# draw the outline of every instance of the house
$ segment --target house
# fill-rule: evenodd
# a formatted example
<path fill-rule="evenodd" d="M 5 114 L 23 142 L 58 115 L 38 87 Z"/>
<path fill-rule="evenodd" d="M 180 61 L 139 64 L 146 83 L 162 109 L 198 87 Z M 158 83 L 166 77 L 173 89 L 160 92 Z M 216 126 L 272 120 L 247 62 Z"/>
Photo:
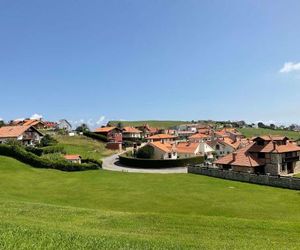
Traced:
<path fill-rule="evenodd" d="M 106 137 L 108 141 L 109 142 L 122 143 L 123 139 L 123 137 L 122 133 L 120 129 L 116 127 L 101 127 L 96 129 L 95 129 L 94 133 L 102 135 Z"/>
<path fill-rule="evenodd" d="M 204 155 L 204 153 L 200 151 L 203 150 L 203 149 L 200 143 L 194 142 L 180 142 L 176 144 L 176 149 L 178 157 L 179 158 L 184 158 L 193 157 L 199 155 Z"/>
<path fill-rule="evenodd" d="M 259 173 L 275 175 L 281 175 L 292 174 L 300 171 L 299 157 L 300 153 L 300 147 L 290 142 L 287 137 L 279 136 L 261 136 L 253 139 L 253 142 L 247 146 L 240 149 L 219 159 L 214 162 L 219 168 L 226 169 L 231 169 L 234 171 L 255 173 Z"/>
<path fill-rule="evenodd" d="M 142 132 L 141 137 L 144 138 L 151 136 L 158 133 L 158 129 L 156 128 L 152 128 L 147 124 L 145 124 L 141 126 L 137 126 L 136 129 L 140 130 Z"/>
<path fill-rule="evenodd" d="M 158 142 L 156 141 L 163 143 L 169 142 L 173 142 L 177 137 L 172 135 L 166 134 L 155 134 L 157 135 L 150 136 L 146 138 L 148 142 Z"/>
<path fill-rule="evenodd" d="M 59 121 L 56 128 L 60 130 L 64 130 L 68 132 L 72 131 L 72 126 L 66 119 L 63 119 L 59 120 Z"/>
<path fill-rule="evenodd" d="M 12 139 L 19 141 L 24 145 L 28 145 L 32 146 L 38 144 L 41 140 L 43 136 L 43 134 L 37 130 L 34 126 L 5 126 L 0 128 L 0 143 L 5 143 L 7 140 Z"/>
<path fill-rule="evenodd" d="M 200 133 L 197 133 L 193 135 L 188 138 L 189 141 L 192 142 L 204 142 L 209 141 L 211 140 L 211 136 L 209 135 L 204 134 Z"/>
<path fill-rule="evenodd" d="M 209 145 L 209 141 L 207 142 L 199 142 L 200 146 L 199 150 L 200 154 L 206 157 L 206 159 L 211 160 L 214 158 L 214 152 L 215 152 L 214 148 L 213 148 Z"/>
<path fill-rule="evenodd" d="M 167 143 L 163 143 L 159 141 L 155 141 L 147 144 L 146 146 L 149 146 L 153 148 L 153 154 L 152 159 L 177 159 L 177 153 L 175 148 L 175 144 Z"/>
<path fill-rule="evenodd" d="M 64 155 L 64 159 L 70 162 L 74 163 L 81 164 L 81 159 L 82 159 L 80 155 Z"/>
<path fill-rule="evenodd" d="M 44 121 L 45 129 L 55 129 L 56 128 L 58 124 L 55 122 L 48 121 Z"/>
<path fill-rule="evenodd" d="M 196 133 L 196 132 L 188 130 L 179 130 L 177 133 L 179 139 L 182 140 L 188 140 L 188 138 Z"/>
<path fill-rule="evenodd" d="M 23 126 L 32 126 L 36 128 L 37 129 L 45 129 L 45 125 L 43 121 L 34 119 L 26 119 L 28 120 L 24 120 Z"/>
<path fill-rule="evenodd" d="M 124 140 L 133 140 L 140 139 L 142 136 L 142 131 L 139 130 L 133 127 L 131 127 L 125 126 L 122 130 L 122 135 Z"/>

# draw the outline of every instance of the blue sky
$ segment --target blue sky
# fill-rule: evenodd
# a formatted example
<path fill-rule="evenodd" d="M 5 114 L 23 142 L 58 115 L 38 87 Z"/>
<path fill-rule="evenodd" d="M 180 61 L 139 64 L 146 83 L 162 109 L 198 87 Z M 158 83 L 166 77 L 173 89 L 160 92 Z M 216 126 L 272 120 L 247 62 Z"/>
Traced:
<path fill-rule="evenodd" d="M 20 1 L 0 0 L 0 71 L 1 99 L 0 117 L 6 120 L 39 114 L 50 120 L 65 118 L 73 121 L 88 120 L 91 124 L 112 119 L 136 120 L 147 119 L 175 119 L 190 120 L 195 119 L 240 120 L 255 121 L 300 122 L 300 28 L 300 1 L 232 1 L 160 0 L 144 1 L 140 0 L 80 1 L 44 1 L 36 0 Z"/>

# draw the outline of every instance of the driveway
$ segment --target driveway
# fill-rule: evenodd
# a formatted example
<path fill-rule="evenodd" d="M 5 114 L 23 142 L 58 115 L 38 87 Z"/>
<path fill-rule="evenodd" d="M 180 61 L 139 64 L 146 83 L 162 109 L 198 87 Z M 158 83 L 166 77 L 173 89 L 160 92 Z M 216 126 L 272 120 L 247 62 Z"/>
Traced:
<path fill-rule="evenodd" d="M 126 172 L 145 173 L 158 173 L 162 174 L 179 173 L 187 173 L 187 168 L 185 167 L 166 168 L 158 169 L 137 168 L 133 168 L 122 165 L 119 163 L 118 158 L 119 154 L 116 154 L 102 159 L 102 168 L 106 170 L 115 171 Z"/>

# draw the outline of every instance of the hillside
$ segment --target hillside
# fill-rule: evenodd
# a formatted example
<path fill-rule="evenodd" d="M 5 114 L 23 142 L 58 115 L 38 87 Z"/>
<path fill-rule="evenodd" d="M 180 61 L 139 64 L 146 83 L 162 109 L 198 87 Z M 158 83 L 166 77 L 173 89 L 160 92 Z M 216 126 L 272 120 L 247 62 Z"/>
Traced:
<path fill-rule="evenodd" d="M 285 136 L 291 139 L 298 139 L 300 138 L 300 134 L 299 132 L 283 130 L 276 130 L 260 128 L 242 128 L 238 130 L 247 137 L 250 138 L 254 136 L 269 135 L 280 135 Z"/>
<path fill-rule="evenodd" d="M 164 129 L 173 127 L 179 125 L 183 124 L 190 123 L 190 121 L 179 121 L 165 120 L 167 121 L 160 120 L 162 121 L 156 120 L 145 120 L 143 121 L 111 121 L 109 122 L 113 125 L 117 125 L 120 122 L 126 126 L 134 126 L 132 127 L 140 126 L 146 124 L 147 124 L 151 127 Z"/>
<path fill-rule="evenodd" d="M 82 156 L 84 158 L 90 158 L 98 160 L 104 157 L 111 155 L 116 152 L 109 150 L 105 148 L 105 144 L 99 141 L 91 139 L 87 137 L 83 136 L 73 136 L 73 137 L 61 135 L 56 135 L 55 138 L 59 143 L 57 144 L 63 146 L 67 154 L 78 154 Z"/>
<path fill-rule="evenodd" d="M 163 175 L 155 174 L 135 174 L 100 171 L 69 173 L 46 169 L 34 169 L 10 158 L 0 156 L 0 249 L 95 249 L 99 248 L 114 249 L 176 248 L 235 249 L 253 248 L 260 249 L 300 248 L 300 212 L 299 192 L 295 191 L 228 181 L 198 175 L 184 174 Z"/>

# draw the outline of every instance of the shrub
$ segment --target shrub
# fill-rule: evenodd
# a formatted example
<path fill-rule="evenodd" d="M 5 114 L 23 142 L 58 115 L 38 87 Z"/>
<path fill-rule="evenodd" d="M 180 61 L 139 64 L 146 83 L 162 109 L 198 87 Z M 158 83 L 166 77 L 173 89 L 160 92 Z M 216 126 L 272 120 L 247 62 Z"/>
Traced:
<path fill-rule="evenodd" d="M 66 152 L 63 146 L 59 145 L 55 145 L 57 146 L 50 146 L 42 148 L 43 152 L 43 154 L 50 154 L 57 153 L 66 154 Z"/>
<path fill-rule="evenodd" d="M 47 134 L 41 139 L 40 146 L 43 147 L 54 145 L 58 143 L 57 140 L 56 140 L 48 134 Z"/>
<path fill-rule="evenodd" d="M 101 135 L 93 132 L 88 131 L 84 131 L 83 134 L 83 135 L 91 138 L 97 140 L 104 142 L 107 142 L 108 141 L 106 136 Z"/>
<path fill-rule="evenodd" d="M 138 150 L 136 156 L 138 158 L 147 159 L 151 159 L 153 157 L 154 153 L 154 148 L 152 146 L 148 145 L 147 145 L 143 147 Z"/>
<path fill-rule="evenodd" d="M 25 150 L 34 154 L 38 156 L 41 156 L 43 153 L 44 152 L 42 148 L 35 148 L 37 147 L 27 146 L 29 147 L 25 147 Z"/>
<path fill-rule="evenodd" d="M 133 158 L 128 156 L 125 154 L 119 156 L 120 163 L 125 165 L 128 166 L 142 168 L 162 168 L 177 167 L 181 167 L 189 165 L 194 165 L 199 164 L 204 162 L 204 157 L 202 156 L 197 156 L 188 158 L 170 159 L 164 160 L 144 159 Z"/>
<path fill-rule="evenodd" d="M 94 163 L 87 163 L 81 164 L 73 163 L 63 160 L 54 160 L 44 159 L 30 152 L 27 152 L 24 148 L 17 146 L 4 145 L 0 145 L 0 155 L 2 155 L 14 158 L 24 163 L 31 165 L 32 167 L 41 168 L 47 168 L 60 170 L 65 171 L 77 171 L 90 170 L 99 169 L 99 165 Z"/>

